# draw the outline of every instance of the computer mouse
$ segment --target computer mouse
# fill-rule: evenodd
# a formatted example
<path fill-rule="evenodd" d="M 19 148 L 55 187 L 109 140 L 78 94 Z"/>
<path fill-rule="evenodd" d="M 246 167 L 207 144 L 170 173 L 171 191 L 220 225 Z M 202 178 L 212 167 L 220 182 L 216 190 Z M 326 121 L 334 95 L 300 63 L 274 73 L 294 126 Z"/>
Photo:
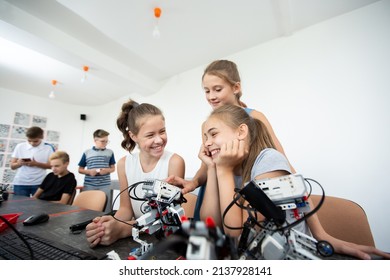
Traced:
<path fill-rule="evenodd" d="M 49 220 L 49 215 L 45 213 L 41 213 L 39 214 L 31 215 L 31 216 L 25 219 L 23 223 L 25 226 L 29 226 L 39 224 L 45 222 Z"/>

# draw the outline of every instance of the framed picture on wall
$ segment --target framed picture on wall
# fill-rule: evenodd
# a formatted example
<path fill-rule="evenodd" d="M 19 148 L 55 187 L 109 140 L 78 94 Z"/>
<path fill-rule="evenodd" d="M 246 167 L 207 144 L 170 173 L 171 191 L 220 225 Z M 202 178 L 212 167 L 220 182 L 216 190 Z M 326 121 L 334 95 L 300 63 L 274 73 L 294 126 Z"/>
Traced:
<path fill-rule="evenodd" d="M 49 142 L 59 142 L 60 135 L 61 134 L 57 131 L 48 130 L 47 132 L 46 139 Z"/>
<path fill-rule="evenodd" d="M 14 118 L 14 124 L 25 126 L 30 126 L 31 120 L 31 115 L 29 114 L 24 113 L 16 112 Z"/>
<path fill-rule="evenodd" d="M 11 134 L 11 138 L 22 139 L 26 139 L 26 137 L 25 135 L 28 128 L 27 127 L 17 126 L 12 126 Z"/>
<path fill-rule="evenodd" d="M 32 126 L 37 126 L 42 128 L 46 128 L 47 120 L 47 118 L 46 117 L 36 116 L 34 115 L 32 119 Z"/>
<path fill-rule="evenodd" d="M 10 129 L 11 126 L 6 124 L 0 124 L 0 137 L 8 138 L 9 137 Z"/>

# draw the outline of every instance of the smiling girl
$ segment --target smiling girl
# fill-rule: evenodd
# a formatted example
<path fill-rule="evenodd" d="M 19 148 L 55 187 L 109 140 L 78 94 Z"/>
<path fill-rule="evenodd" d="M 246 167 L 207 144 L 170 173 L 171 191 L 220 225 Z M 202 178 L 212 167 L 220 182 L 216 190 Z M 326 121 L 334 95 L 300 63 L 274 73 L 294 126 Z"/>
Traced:
<path fill-rule="evenodd" d="M 205 191 L 203 204 L 200 211 L 202 220 L 209 216 L 213 218 L 219 226 L 223 228 L 226 234 L 237 237 L 241 234 L 241 230 L 232 228 L 241 228 L 247 218 L 247 212 L 235 204 L 230 208 L 223 221 L 222 216 L 225 210 L 232 201 L 235 194 L 235 189 L 243 187 L 246 182 L 257 179 L 266 179 L 291 174 L 290 166 L 285 156 L 277 150 L 265 125 L 260 121 L 250 116 L 240 107 L 232 105 L 224 105 L 215 109 L 204 123 L 202 127 L 203 147 L 200 154 L 200 158 L 207 167 L 207 186 Z M 370 246 L 359 245 L 343 241 L 328 234 L 322 227 L 315 213 L 304 222 L 297 224 L 296 230 L 312 235 L 318 240 L 325 240 L 332 244 L 336 253 L 350 255 L 362 259 L 369 259 L 371 254 L 390 259 L 390 255 Z M 291 223 L 297 219 L 287 211 L 287 222 Z M 309 198 L 310 206 L 312 204 Z M 302 216 L 303 212 L 298 214 Z"/>
<path fill-rule="evenodd" d="M 275 133 L 270 123 L 266 117 L 262 112 L 247 107 L 247 105 L 241 101 L 242 93 L 241 78 L 237 66 L 234 62 L 227 60 L 216 60 L 209 64 L 205 69 L 202 78 L 202 87 L 207 101 L 213 110 L 214 110 L 224 105 L 235 105 L 241 107 L 253 118 L 260 120 L 266 127 L 274 144 L 274 148 L 283 154 L 285 154 L 284 150 Z M 193 191 L 198 187 L 204 185 L 207 179 L 207 173 L 205 165 L 203 163 L 191 181 L 173 177 L 168 179 L 169 183 L 184 187 L 182 193 L 187 193 Z M 199 192 L 202 198 L 203 189 L 203 186 Z M 295 173 L 294 169 L 290 164 L 291 171 Z M 197 202 L 201 204 L 202 199 Z"/>
<path fill-rule="evenodd" d="M 127 223 L 127 224 L 120 222 L 109 216 L 97 217 L 86 228 L 86 233 L 87 239 L 92 247 L 98 244 L 107 245 L 111 244 L 120 238 L 131 237 L 132 227 L 128 225 L 143 214 L 143 201 L 139 201 L 130 199 L 127 190 L 128 186 L 146 179 L 165 179 L 170 175 L 174 175 L 184 179 L 185 165 L 183 158 L 177 154 L 165 150 L 168 139 L 165 124 L 165 119 L 160 109 L 150 104 L 145 103 L 139 104 L 131 100 L 122 105 L 122 109 L 117 121 L 117 126 L 122 133 L 124 138 L 121 145 L 129 154 L 120 159 L 117 165 L 121 194 L 120 195 L 120 206 L 114 217 Z M 140 198 L 142 194 L 136 192 L 141 191 L 138 187 L 135 192 Z M 133 153 L 135 146 L 139 147 L 139 152 Z"/>

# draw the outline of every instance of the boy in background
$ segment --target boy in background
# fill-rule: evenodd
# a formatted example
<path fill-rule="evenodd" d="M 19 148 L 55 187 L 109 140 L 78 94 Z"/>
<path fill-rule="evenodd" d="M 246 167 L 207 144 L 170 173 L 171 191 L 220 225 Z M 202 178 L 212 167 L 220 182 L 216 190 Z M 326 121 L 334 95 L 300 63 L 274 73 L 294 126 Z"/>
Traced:
<path fill-rule="evenodd" d="M 17 144 L 13 152 L 11 160 L 11 170 L 18 170 L 13 181 L 14 195 L 32 196 L 38 188 L 47 174 L 46 169 L 50 169 L 49 157 L 54 151 L 53 145 L 43 142 L 44 131 L 39 127 L 34 126 L 29 128 L 26 132 L 27 141 L 22 143 Z"/>
<path fill-rule="evenodd" d="M 75 190 L 77 183 L 74 174 L 68 170 L 69 160 L 69 156 L 66 152 L 62 151 L 57 151 L 50 156 L 50 164 L 52 172 L 47 175 L 33 197 L 39 199 L 51 201 L 60 203 L 64 204 L 68 204 Z"/>
<path fill-rule="evenodd" d="M 106 147 L 109 142 L 108 137 L 109 133 L 106 131 L 101 129 L 97 129 L 93 134 L 95 145 L 90 149 L 86 150 L 83 154 L 81 159 L 79 163 L 79 173 L 85 175 L 83 191 L 88 190 L 101 190 L 105 192 L 108 198 L 110 196 L 110 190 L 111 180 L 110 173 L 114 172 L 116 163 L 114 153 L 111 149 L 107 149 Z"/>

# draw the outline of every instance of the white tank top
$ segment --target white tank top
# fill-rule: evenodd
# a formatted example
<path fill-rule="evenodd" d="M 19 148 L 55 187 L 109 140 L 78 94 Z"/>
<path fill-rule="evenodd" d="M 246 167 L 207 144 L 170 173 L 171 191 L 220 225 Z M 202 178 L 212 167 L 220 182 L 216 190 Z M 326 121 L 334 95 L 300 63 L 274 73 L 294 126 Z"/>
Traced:
<path fill-rule="evenodd" d="M 147 173 L 143 172 L 142 167 L 140 162 L 139 153 L 132 154 L 126 155 L 125 170 L 127 179 L 129 186 L 130 186 L 138 182 L 150 179 L 158 179 L 163 180 L 168 177 L 169 163 L 170 159 L 173 154 L 172 152 L 164 151 L 164 153 L 160 159 L 157 163 L 153 170 Z M 137 200 L 131 199 L 132 208 L 136 219 L 143 215 L 142 209 L 146 206 L 146 202 Z M 139 197 L 143 198 L 142 183 L 135 188 L 135 194 Z"/>

